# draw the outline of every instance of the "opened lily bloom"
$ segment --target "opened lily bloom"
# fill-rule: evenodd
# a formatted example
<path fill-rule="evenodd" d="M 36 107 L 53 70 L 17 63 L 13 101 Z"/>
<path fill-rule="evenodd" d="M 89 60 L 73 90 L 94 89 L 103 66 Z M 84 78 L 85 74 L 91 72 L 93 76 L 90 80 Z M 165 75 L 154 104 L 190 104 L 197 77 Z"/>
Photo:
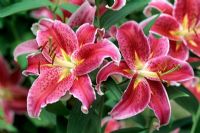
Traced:
<path fill-rule="evenodd" d="M 152 27 L 151 30 L 155 33 L 166 36 L 167 37 L 174 42 L 170 45 L 174 45 L 172 51 L 171 49 L 172 56 L 174 56 L 180 59 L 184 59 L 186 60 L 188 56 L 188 52 L 187 48 L 189 49 L 195 54 L 200 57 L 200 16 L 199 18 L 200 10 L 200 1 L 198 0 L 175 0 L 175 3 L 174 8 L 171 4 L 165 0 L 152 0 L 147 7 L 145 11 L 146 15 L 148 15 L 151 8 L 155 8 L 163 12 Z"/>
<path fill-rule="evenodd" d="M 75 97 L 79 99 L 83 103 L 82 110 L 83 112 L 87 113 L 88 109 L 92 103 L 95 99 L 95 94 L 90 78 L 87 74 L 95 69 L 100 66 L 104 58 L 111 57 L 113 61 L 119 62 L 121 57 L 119 52 L 116 46 L 108 40 L 105 39 L 99 42 L 95 43 L 96 28 L 89 24 L 85 24 L 80 27 L 79 28 L 76 33 L 67 25 L 59 21 L 55 20 L 42 19 L 39 23 L 35 25 L 38 29 L 36 33 L 36 40 L 31 40 L 24 43 L 18 46 L 15 50 L 14 54 L 16 59 L 18 55 L 24 54 L 28 52 L 38 52 L 28 56 L 28 66 L 24 73 L 26 75 L 34 74 L 39 76 L 35 81 L 32 86 L 29 92 L 28 97 L 28 112 L 30 116 L 34 117 L 38 117 L 42 108 L 46 106 L 47 104 L 56 102 L 57 101 L 68 92 L 69 92 Z M 37 50 L 39 46 L 41 53 Z"/>
<path fill-rule="evenodd" d="M 25 113 L 26 111 L 26 100 L 28 92 L 24 87 L 20 86 L 21 76 L 21 74 L 20 69 L 16 69 L 16 70 L 11 72 L 6 61 L 4 60 L 2 56 L 0 56 L 0 74 L 1 72 L 0 81 L 0 108 L 2 108 L 4 114 L 3 119 L 4 119 L 9 123 L 13 123 L 14 117 L 14 113 Z"/>
<path fill-rule="evenodd" d="M 114 107 L 110 114 L 115 119 L 124 119 L 135 115 L 143 111 L 146 107 L 150 107 L 154 112 L 158 119 L 161 125 L 168 123 L 170 116 L 171 109 L 168 97 L 162 81 L 166 82 L 170 82 L 174 81 L 178 82 L 190 79 L 193 77 L 193 71 L 189 64 L 183 61 L 167 56 L 169 45 L 168 39 L 163 37 L 164 38 L 157 39 L 152 35 L 147 39 L 143 32 L 137 23 L 133 21 L 129 21 L 121 26 L 117 31 L 116 37 L 119 45 L 120 50 L 125 60 L 120 62 L 119 66 L 112 62 L 109 63 L 102 68 L 99 72 L 97 76 L 97 89 L 101 95 L 100 86 L 102 82 L 106 80 L 110 75 L 117 74 L 121 75 L 131 80 L 126 90 L 118 104 Z"/>

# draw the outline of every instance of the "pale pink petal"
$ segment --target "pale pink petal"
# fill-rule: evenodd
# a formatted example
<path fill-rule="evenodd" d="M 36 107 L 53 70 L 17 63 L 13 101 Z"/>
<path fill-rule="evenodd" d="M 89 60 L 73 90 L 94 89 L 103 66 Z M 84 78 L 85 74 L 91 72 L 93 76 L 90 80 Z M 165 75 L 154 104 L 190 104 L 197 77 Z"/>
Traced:
<path fill-rule="evenodd" d="M 149 42 L 151 50 L 150 57 L 148 58 L 154 58 L 160 56 L 167 55 L 167 54 L 169 50 L 169 40 L 167 38 L 163 37 L 158 39 L 151 34 L 149 37 Z"/>
<path fill-rule="evenodd" d="M 91 6 L 89 2 L 87 1 L 85 1 L 76 12 L 75 11 L 69 19 L 68 24 L 73 28 L 81 25 L 85 23 L 89 23 L 92 24 L 94 20 L 96 9 L 96 7 Z"/>
<path fill-rule="evenodd" d="M 199 21 L 200 17 L 200 1 L 198 0 L 176 0 L 175 3 L 174 15 L 178 21 L 182 24 L 184 20 L 184 19 L 187 15 L 188 27 L 189 25 L 188 29 L 191 25 L 192 26 L 196 25 Z"/>
<path fill-rule="evenodd" d="M 195 34 L 193 35 L 188 37 L 186 40 L 188 48 L 196 55 L 199 57 L 200 57 L 200 34 Z"/>
<path fill-rule="evenodd" d="M 145 79 L 141 79 L 141 80 L 134 88 L 135 80 L 135 76 L 131 81 L 127 89 L 123 95 L 121 100 L 120 101 L 113 109 L 110 114 L 115 119 L 123 119 L 134 116 L 143 111 L 147 106 L 150 100 L 151 95 L 150 93 L 150 89 L 148 84 L 146 80 Z"/>
<path fill-rule="evenodd" d="M 96 37 L 97 31 L 97 30 L 94 26 L 89 24 L 90 23 L 87 23 L 82 25 L 77 29 L 76 33 L 79 43 L 79 45 L 80 47 L 88 43 L 94 43 Z"/>
<path fill-rule="evenodd" d="M 23 74 L 27 76 L 28 75 L 39 75 L 39 74 L 44 72 L 44 71 L 49 69 L 50 67 L 47 65 L 51 64 L 46 60 L 42 54 L 38 54 L 34 55 L 30 55 L 27 57 L 28 65 L 26 69 L 26 70 L 23 71 Z"/>
<path fill-rule="evenodd" d="M 153 25 L 151 29 L 151 31 L 160 35 L 162 35 L 168 37 L 169 39 L 176 40 L 180 40 L 181 38 L 177 35 L 174 34 L 176 33 L 174 32 L 179 31 L 180 26 L 178 22 L 175 18 L 171 16 L 166 14 L 163 14 L 161 15 L 157 18 L 155 23 Z"/>
<path fill-rule="evenodd" d="M 40 74 L 38 78 L 36 79 L 32 85 L 32 86 L 29 91 L 27 101 L 27 107 L 28 113 L 30 117 L 39 117 L 41 110 L 41 108 L 45 107 L 48 104 L 54 103 L 58 101 L 61 97 L 65 95 L 68 90 L 70 89 L 73 84 L 74 78 L 75 78 L 74 75 L 69 73 L 69 75 L 62 80 L 60 82 L 60 80 L 62 69 L 58 67 L 54 68 L 48 70 L 50 71 L 45 71 L 44 73 Z"/>
<path fill-rule="evenodd" d="M 161 57 L 154 58 L 148 61 L 147 64 L 147 69 L 150 71 L 155 72 L 159 75 L 162 80 L 169 81 L 176 81 L 178 82 L 187 80 L 193 78 L 194 74 L 194 73 L 192 68 L 187 62 L 176 59 L 169 56 L 159 56 Z"/>
<path fill-rule="evenodd" d="M 105 58 L 109 57 L 114 61 L 118 63 L 120 62 L 121 57 L 120 53 L 118 49 L 113 43 L 106 39 L 103 40 L 95 44 L 88 44 L 82 47 L 81 49 L 74 53 L 73 57 L 76 61 L 80 62 L 75 69 L 75 73 L 78 75 L 83 75 L 88 73 L 94 70 L 100 66 Z"/>
<path fill-rule="evenodd" d="M 13 54 L 14 56 L 14 60 L 17 61 L 17 57 L 21 55 L 26 54 L 33 53 L 38 51 L 38 44 L 35 39 L 34 40 L 30 40 L 18 45 L 15 49 Z"/>
<path fill-rule="evenodd" d="M 166 0 L 151 0 L 148 5 L 144 10 L 144 14 L 147 16 L 151 16 L 152 15 L 151 11 L 153 7 L 154 8 L 163 13 L 167 14 L 172 15 L 173 9 L 173 5 L 169 2 Z"/>
<path fill-rule="evenodd" d="M 70 89 L 70 93 L 76 98 L 80 100 L 82 103 L 82 108 L 81 108 L 83 113 L 88 113 L 88 109 L 89 109 L 93 102 L 96 98 L 94 88 L 92 87 L 92 83 L 90 77 L 88 75 L 84 75 L 82 76 L 76 77 L 76 79 L 74 81 L 72 88 Z"/>
<path fill-rule="evenodd" d="M 189 50 L 185 44 L 181 41 L 180 42 L 178 41 L 170 41 L 170 47 L 168 55 L 173 57 L 184 61 L 188 59 L 189 55 Z"/>
<path fill-rule="evenodd" d="M 0 85 L 4 85 L 2 86 L 6 85 L 7 82 L 9 78 L 10 72 L 9 66 L 8 65 L 4 58 L 1 56 L 0 57 L 0 75 L 1 73 L 0 80 Z"/>
<path fill-rule="evenodd" d="M 49 62 L 50 61 L 51 61 L 54 55 L 56 55 L 58 57 L 62 55 L 61 50 L 62 48 L 66 53 L 67 55 L 71 55 L 78 47 L 78 40 L 75 33 L 74 32 L 68 25 L 57 20 L 53 21 L 53 20 L 46 19 L 42 19 L 39 23 L 39 29 L 37 32 L 37 37 L 36 39 L 38 43 L 42 50 L 42 52 Z"/>
<path fill-rule="evenodd" d="M 138 60 L 139 60 L 142 62 L 146 62 L 149 56 L 150 52 L 150 47 L 148 43 L 147 39 L 142 30 L 137 23 L 133 21 L 130 21 L 125 23 L 118 29 L 116 37 L 119 44 L 119 47 L 123 57 L 130 68 L 133 69 L 136 67 Z M 137 59 L 138 58 L 140 59 Z"/>
<path fill-rule="evenodd" d="M 43 7 L 41 8 L 40 8 L 31 12 L 31 16 L 37 19 L 44 18 L 48 18 L 53 19 L 54 18 L 53 14 L 50 9 L 46 8 L 47 7 Z"/>
<path fill-rule="evenodd" d="M 104 80 L 105 82 L 109 76 L 117 74 L 118 75 L 120 75 L 130 79 L 130 77 L 131 79 L 133 75 L 130 73 L 128 72 L 131 72 L 130 68 L 128 66 L 125 62 L 126 61 L 121 61 L 119 65 L 117 65 L 113 62 L 108 63 L 103 67 L 101 69 L 98 73 L 96 78 L 96 82 L 97 84 L 96 89 L 101 96 L 104 93 L 101 90 L 101 84 Z"/>
<path fill-rule="evenodd" d="M 113 10 L 119 10 L 125 6 L 126 4 L 126 0 L 114 0 L 114 2 L 112 6 L 110 8 L 108 5 L 105 7 L 109 8 Z"/>
<path fill-rule="evenodd" d="M 161 82 L 155 81 L 153 81 L 147 80 L 151 89 L 151 99 L 149 105 L 149 106 L 154 112 L 159 121 L 160 125 L 164 125 L 168 124 L 170 119 L 171 113 L 171 109 L 170 104 L 167 93 L 164 87 Z"/>

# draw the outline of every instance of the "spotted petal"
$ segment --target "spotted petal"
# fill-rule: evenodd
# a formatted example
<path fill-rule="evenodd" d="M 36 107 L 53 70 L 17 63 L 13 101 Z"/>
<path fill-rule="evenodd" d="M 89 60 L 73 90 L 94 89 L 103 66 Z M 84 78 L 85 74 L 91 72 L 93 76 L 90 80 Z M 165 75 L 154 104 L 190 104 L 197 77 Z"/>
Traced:
<path fill-rule="evenodd" d="M 104 81 L 106 81 L 109 76 L 117 74 L 118 75 L 124 76 L 124 77 L 128 78 L 132 78 L 132 74 L 130 73 L 131 71 L 129 67 L 127 65 L 125 61 L 121 61 L 118 67 L 118 65 L 117 65 L 113 62 L 111 62 L 107 64 L 98 72 L 96 80 L 97 84 L 96 88 L 99 94 L 102 95 L 103 93 L 100 88 L 101 87 L 101 83 Z"/>
<path fill-rule="evenodd" d="M 96 7 L 91 6 L 89 2 L 86 0 L 80 7 L 77 11 L 73 13 L 71 17 L 69 19 L 68 24 L 73 28 L 81 25 L 85 23 L 89 23 L 92 24 L 94 20 L 96 9 Z"/>
<path fill-rule="evenodd" d="M 151 89 L 151 99 L 149 105 L 149 106 L 154 112 L 160 123 L 160 125 L 165 125 L 169 123 L 169 121 L 171 113 L 171 109 L 170 104 L 167 93 L 164 87 L 161 82 L 155 81 L 153 81 L 147 80 Z"/>
<path fill-rule="evenodd" d="M 88 73 L 99 67 L 102 63 L 104 59 L 104 58 L 111 57 L 113 61 L 118 62 L 120 61 L 121 57 L 119 51 L 115 45 L 108 40 L 106 39 L 104 39 L 104 40 L 95 44 L 88 44 L 82 47 L 81 49 L 74 53 L 73 58 L 79 62 L 80 62 L 77 66 L 75 70 L 75 73 L 78 75 L 83 75 Z"/>
<path fill-rule="evenodd" d="M 86 44 L 89 43 L 94 43 L 96 36 L 97 30 L 94 26 L 89 24 L 90 23 L 85 23 L 87 24 L 84 24 L 81 26 L 79 28 L 76 32 L 76 33 L 79 43 L 80 48 L 81 46 Z"/>
<path fill-rule="evenodd" d="M 151 0 L 148 5 L 144 10 L 144 14 L 147 16 L 151 16 L 152 15 L 151 12 L 152 8 L 154 8 L 158 10 L 163 13 L 167 14 L 172 15 L 173 9 L 173 5 L 166 0 Z"/>
<path fill-rule="evenodd" d="M 61 97 L 65 95 L 68 90 L 70 89 L 73 84 L 74 79 L 74 75 L 73 74 L 69 74 L 67 77 L 60 81 L 60 76 L 62 69 L 58 67 L 54 68 L 48 70 L 50 71 L 45 71 L 44 73 L 40 74 L 38 78 L 36 79 L 32 85 L 32 86 L 29 91 L 27 101 L 27 105 L 28 113 L 30 117 L 39 117 L 41 110 L 41 108 L 45 107 L 46 105 L 50 103 L 54 103 L 58 101 Z"/>
<path fill-rule="evenodd" d="M 17 57 L 21 55 L 26 54 L 33 53 L 38 51 L 38 45 L 35 39 L 34 40 L 30 40 L 23 43 L 22 43 L 16 47 L 13 54 L 14 56 L 14 60 L 17 61 Z"/>
<path fill-rule="evenodd" d="M 84 113 L 88 113 L 88 110 L 93 102 L 96 98 L 95 94 L 94 89 L 92 86 L 91 80 L 89 76 L 87 75 L 82 75 L 84 76 L 80 76 L 75 79 L 72 87 L 70 90 L 70 92 L 71 94 L 82 102 L 82 110 Z"/>
<path fill-rule="evenodd" d="M 176 82 L 187 80 L 193 78 L 194 75 L 192 67 L 187 63 L 187 62 L 176 59 L 169 56 L 159 56 L 161 57 L 154 58 L 148 61 L 147 64 L 147 69 L 152 72 L 156 72 L 161 79 L 167 81 L 178 81 Z"/>
<path fill-rule="evenodd" d="M 126 62 L 131 69 L 133 69 L 137 66 L 139 62 L 144 62 L 148 59 L 150 51 L 150 48 L 147 39 L 144 34 L 142 30 L 137 23 L 133 21 L 129 21 L 122 25 L 118 30 L 116 37 L 119 44 L 119 47 L 122 54 Z"/>
<path fill-rule="evenodd" d="M 127 89 L 123 95 L 121 100 L 120 101 L 113 109 L 110 114 L 115 119 L 124 119 L 138 114 L 139 113 L 143 111 L 148 104 L 150 100 L 150 89 L 148 84 L 146 80 L 144 79 L 140 80 L 136 87 L 134 87 L 136 83 L 135 78 L 133 78 L 130 83 Z"/>

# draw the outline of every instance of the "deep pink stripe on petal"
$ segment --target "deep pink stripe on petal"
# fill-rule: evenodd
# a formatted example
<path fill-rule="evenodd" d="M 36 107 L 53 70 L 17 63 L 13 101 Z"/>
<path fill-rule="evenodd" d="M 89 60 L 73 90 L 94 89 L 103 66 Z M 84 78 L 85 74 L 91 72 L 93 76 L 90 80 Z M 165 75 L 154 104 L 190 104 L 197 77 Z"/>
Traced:
<path fill-rule="evenodd" d="M 75 73 L 78 75 L 83 75 L 88 73 L 94 70 L 100 66 L 105 58 L 109 57 L 114 61 L 118 63 L 120 62 L 121 57 L 120 53 L 118 49 L 113 43 L 106 39 L 104 39 L 104 40 L 95 44 L 88 44 L 84 46 L 79 50 L 75 53 L 74 52 L 73 58 L 79 62 L 80 62 L 75 69 Z"/>
<path fill-rule="evenodd" d="M 84 113 L 88 113 L 88 110 L 93 102 L 96 98 L 94 88 L 92 87 L 92 83 L 90 77 L 88 75 L 85 75 L 77 77 L 76 78 L 74 81 L 72 88 L 71 87 L 70 92 L 71 94 L 82 102 L 82 112 Z"/>
<path fill-rule="evenodd" d="M 34 40 L 30 40 L 18 45 L 15 49 L 13 54 L 14 56 L 14 60 L 16 61 L 18 56 L 25 54 L 33 53 L 38 51 L 38 44 L 35 39 Z"/>
<path fill-rule="evenodd" d="M 147 79 L 141 79 L 141 80 L 134 89 L 135 79 L 136 81 L 135 76 L 131 81 L 127 89 L 123 95 L 121 100 L 120 101 L 113 109 L 110 114 L 115 119 L 123 119 L 134 116 L 143 111 L 147 106 L 150 100 L 151 95 L 150 93 L 150 89 L 148 84 L 146 80 Z"/>
<path fill-rule="evenodd" d="M 148 82 L 152 93 L 151 94 L 151 99 L 149 105 L 149 106 L 154 112 L 160 123 L 160 125 L 165 125 L 169 123 L 169 121 L 171 114 L 171 109 L 170 104 L 167 93 L 164 87 L 161 82 L 157 81 L 153 81 L 147 80 Z M 156 127 L 159 128 L 159 127 L 160 126 Z"/>

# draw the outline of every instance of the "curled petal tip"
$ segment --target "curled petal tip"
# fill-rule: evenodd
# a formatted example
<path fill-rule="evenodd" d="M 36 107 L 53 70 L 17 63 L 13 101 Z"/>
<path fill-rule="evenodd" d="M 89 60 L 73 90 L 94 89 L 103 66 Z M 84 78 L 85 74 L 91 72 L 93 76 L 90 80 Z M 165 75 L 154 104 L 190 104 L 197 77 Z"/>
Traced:
<path fill-rule="evenodd" d="M 81 107 L 81 111 L 85 114 L 88 114 L 89 111 L 88 111 L 87 107 L 86 107 L 82 105 Z"/>
<path fill-rule="evenodd" d="M 107 8 L 114 10 L 119 10 L 125 6 L 126 4 L 126 0 L 114 0 L 114 2 L 112 6 L 106 5 L 106 9 Z"/>
<path fill-rule="evenodd" d="M 97 92 L 100 96 L 104 95 L 104 94 L 101 89 L 99 84 L 97 84 L 95 88 L 97 91 Z"/>

